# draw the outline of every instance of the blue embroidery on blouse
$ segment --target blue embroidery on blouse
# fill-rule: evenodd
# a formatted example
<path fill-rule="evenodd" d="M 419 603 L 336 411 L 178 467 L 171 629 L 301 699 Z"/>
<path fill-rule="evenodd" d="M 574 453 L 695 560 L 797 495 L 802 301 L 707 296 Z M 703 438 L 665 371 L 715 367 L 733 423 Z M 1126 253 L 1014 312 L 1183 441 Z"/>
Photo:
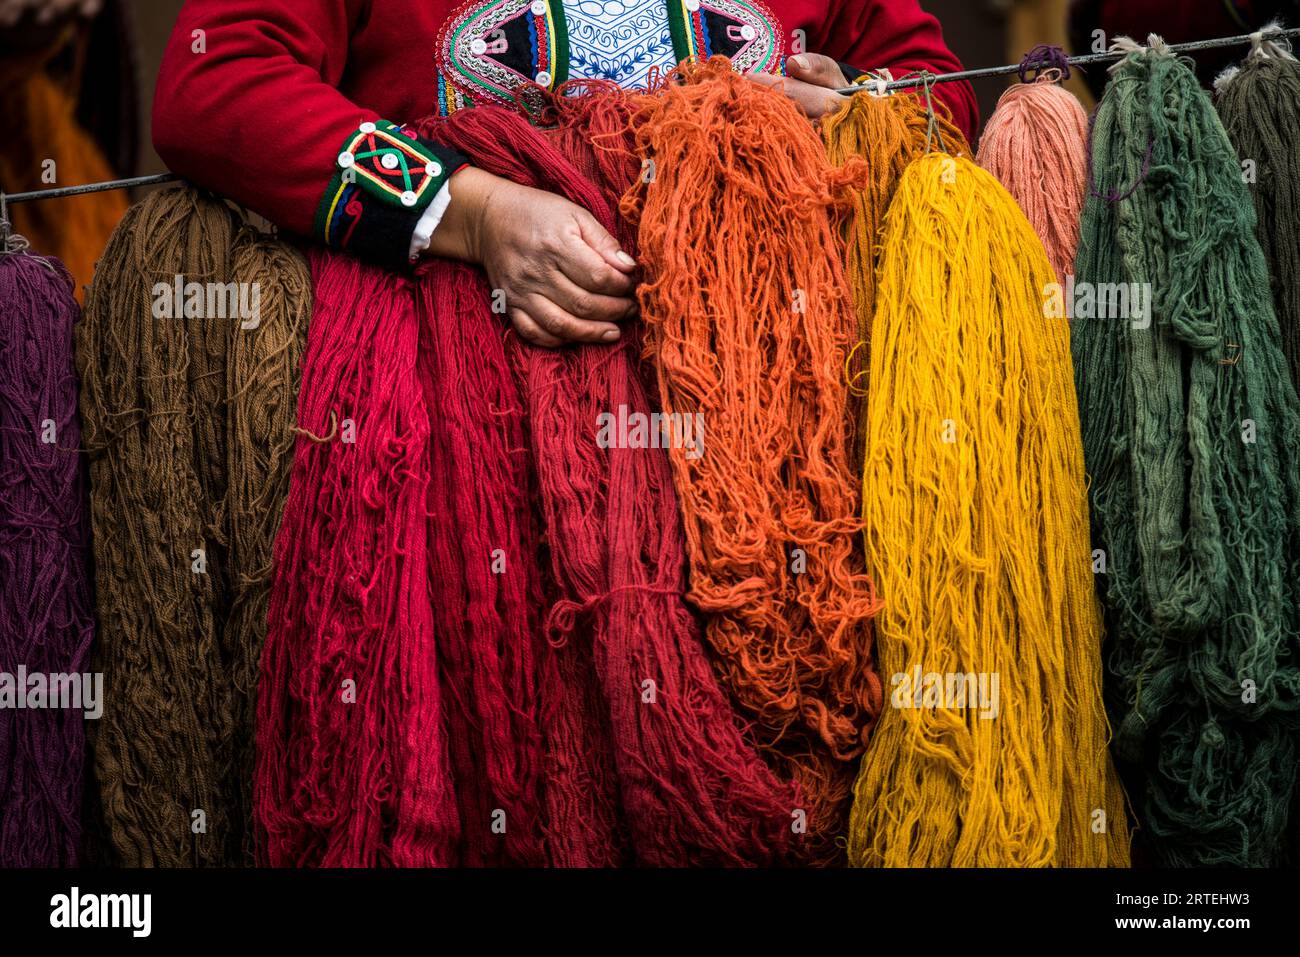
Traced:
<path fill-rule="evenodd" d="M 645 87 L 652 67 L 669 68 L 677 63 L 668 22 L 666 0 L 578 0 L 564 3 L 570 50 L 570 78 L 609 79 L 626 88 Z"/>

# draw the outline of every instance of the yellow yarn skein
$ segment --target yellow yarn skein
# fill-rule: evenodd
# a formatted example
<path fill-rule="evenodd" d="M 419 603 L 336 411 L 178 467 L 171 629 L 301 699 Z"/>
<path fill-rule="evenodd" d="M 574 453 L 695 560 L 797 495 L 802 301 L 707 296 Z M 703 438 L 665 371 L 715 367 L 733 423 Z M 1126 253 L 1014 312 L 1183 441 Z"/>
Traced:
<path fill-rule="evenodd" d="M 1128 866 L 1129 842 L 1123 793 L 1107 752 L 1109 732 L 1101 698 L 1101 622 L 1092 573 L 1083 457 L 1066 318 L 1048 318 L 1044 302 L 1055 276 L 1042 245 L 1014 200 L 994 178 L 968 159 L 933 152 L 905 170 L 884 222 L 871 350 L 863 499 L 867 564 L 886 606 L 876 621 L 877 652 L 888 698 L 856 782 L 849 838 L 850 862 L 862 866 Z"/>

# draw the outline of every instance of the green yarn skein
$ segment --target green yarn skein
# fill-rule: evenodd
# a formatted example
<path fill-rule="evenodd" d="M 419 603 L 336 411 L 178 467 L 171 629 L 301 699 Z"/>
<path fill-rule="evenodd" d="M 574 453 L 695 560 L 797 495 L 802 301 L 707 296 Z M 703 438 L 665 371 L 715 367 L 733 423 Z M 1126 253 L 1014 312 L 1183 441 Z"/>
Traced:
<path fill-rule="evenodd" d="M 1093 190 L 1084 208 L 1077 281 L 1091 284 L 1103 302 L 1110 284 L 1128 284 L 1130 303 L 1149 291 L 1150 314 L 1074 319 L 1072 344 L 1090 490 L 1094 548 L 1105 554 L 1105 572 L 1097 576 L 1107 618 L 1106 693 L 1118 758 L 1147 844 L 1161 864 L 1267 866 L 1282 860 L 1300 739 L 1300 409 L 1283 354 L 1252 202 L 1229 138 L 1187 64 L 1157 47 L 1131 53 L 1117 68 L 1095 118 L 1092 141 Z"/>

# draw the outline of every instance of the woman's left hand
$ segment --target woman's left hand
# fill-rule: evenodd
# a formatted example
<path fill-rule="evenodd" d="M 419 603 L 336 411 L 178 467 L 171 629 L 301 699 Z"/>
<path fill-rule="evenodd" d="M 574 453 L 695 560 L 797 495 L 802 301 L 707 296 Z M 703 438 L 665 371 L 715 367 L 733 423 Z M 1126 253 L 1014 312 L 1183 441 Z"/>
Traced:
<path fill-rule="evenodd" d="M 832 91 L 849 86 L 838 63 L 830 58 L 820 54 L 802 53 L 787 59 L 787 76 L 759 73 L 747 74 L 751 79 L 762 85 L 780 88 L 811 118 L 815 119 L 838 109 L 847 98 Z"/>

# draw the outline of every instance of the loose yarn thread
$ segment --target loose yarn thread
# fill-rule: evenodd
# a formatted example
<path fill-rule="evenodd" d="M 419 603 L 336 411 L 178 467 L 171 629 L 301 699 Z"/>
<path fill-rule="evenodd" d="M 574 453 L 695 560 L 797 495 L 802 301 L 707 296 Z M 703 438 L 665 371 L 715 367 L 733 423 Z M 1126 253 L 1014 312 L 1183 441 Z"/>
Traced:
<path fill-rule="evenodd" d="M 1059 46 L 1048 44 L 1038 44 L 1023 57 L 1017 73 L 1022 84 L 1027 84 L 1043 78 L 1067 80 L 1071 77 L 1072 69 L 1068 54 Z"/>

